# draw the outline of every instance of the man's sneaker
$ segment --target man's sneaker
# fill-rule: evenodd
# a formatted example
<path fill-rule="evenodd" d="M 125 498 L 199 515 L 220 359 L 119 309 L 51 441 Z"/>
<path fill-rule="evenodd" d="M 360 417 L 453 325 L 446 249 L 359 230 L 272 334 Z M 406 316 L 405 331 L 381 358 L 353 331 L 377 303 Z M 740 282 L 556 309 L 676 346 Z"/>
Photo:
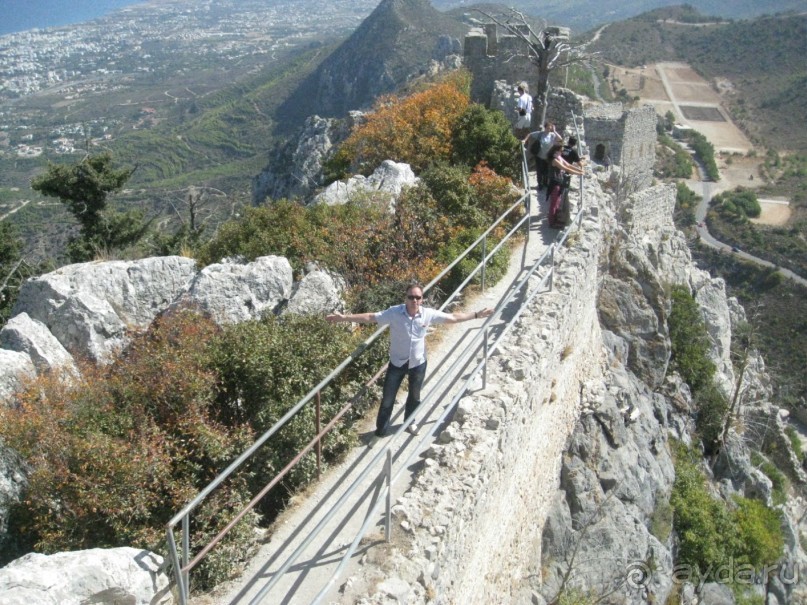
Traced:
<path fill-rule="evenodd" d="M 373 447 L 380 441 L 382 437 L 374 433 L 370 438 L 367 443 L 368 448 L 372 448 Z"/>
<path fill-rule="evenodd" d="M 412 422 L 407 428 L 407 432 L 413 435 L 417 435 L 419 431 L 420 428 L 416 422 Z"/>

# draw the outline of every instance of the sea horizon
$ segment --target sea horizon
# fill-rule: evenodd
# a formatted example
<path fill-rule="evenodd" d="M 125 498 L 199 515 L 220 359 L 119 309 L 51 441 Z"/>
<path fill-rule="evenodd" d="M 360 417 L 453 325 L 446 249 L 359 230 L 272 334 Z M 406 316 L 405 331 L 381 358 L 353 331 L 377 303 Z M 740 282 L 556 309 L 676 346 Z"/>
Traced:
<path fill-rule="evenodd" d="M 0 0 L 0 13 L 3 17 L 0 21 L 0 36 L 36 29 L 43 29 L 78 24 L 100 18 L 124 7 L 142 3 L 145 0 L 72 0 L 68 3 L 63 0 Z"/>

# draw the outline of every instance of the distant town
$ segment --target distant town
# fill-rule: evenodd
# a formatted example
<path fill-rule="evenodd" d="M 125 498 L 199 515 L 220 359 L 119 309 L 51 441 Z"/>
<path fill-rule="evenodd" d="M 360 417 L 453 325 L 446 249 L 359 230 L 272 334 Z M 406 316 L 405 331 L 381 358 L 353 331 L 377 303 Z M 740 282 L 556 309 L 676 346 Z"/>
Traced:
<path fill-rule="evenodd" d="M 159 121 L 159 112 L 137 90 L 164 86 L 162 102 L 173 103 L 211 90 L 173 90 L 171 84 L 204 69 L 218 69 L 220 85 L 233 76 L 268 65 L 278 56 L 351 32 L 375 7 L 378 0 L 334 0 L 325 3 L 312 0 L 289 0 L 270 6 L 264 0 L 175 1 L 157 2 L 125 8 L 107 17 L 79 25 L 32 30 L 0 37 L 0 157 L 34 158 L 44 152 L 66 154 L 83 151 L 88 140 L 101 141 L 112 138 L 120 128 L 144 128 Z M 119 111 L 105 110 L 90 117 L 76 109 L 94 97 L 102 107 L 106 99 L 114 99 Z M 69 122 L 72 112 L 82 119 Z"/>

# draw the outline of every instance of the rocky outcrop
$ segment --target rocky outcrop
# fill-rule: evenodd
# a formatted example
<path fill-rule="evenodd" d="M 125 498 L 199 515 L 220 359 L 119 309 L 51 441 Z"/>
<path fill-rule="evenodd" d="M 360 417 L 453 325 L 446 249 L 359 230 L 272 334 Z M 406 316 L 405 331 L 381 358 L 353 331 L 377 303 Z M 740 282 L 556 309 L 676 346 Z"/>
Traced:
<path fill-rule="evenodd" d="M 344 308 L 344 283 L 338 276 L 322 271 L 309 272 L 300 284 L 295 284 L 290 263 L 284 257 L 266 256 L 249 263 L 231 259 L 208 266 L 197 273 L 194 260 L 178 257 L 152 258 L 129 262 L 116 261 L 70 265 L 28 281 L 23 287 L 12 317 L 0 333 L 0 401 L 7 401 L 19 386 L 23 377 L 57 369 L 75 372 L 74 357 L 106 361 L 128 342 L 130 331 L 147 327 L 158 314 L 180 305 L 191 304 L 210 314 L 217 322 L 225 324 L 257 319 L 267 313 L 323 314 Z"/>
<path fill-rule="evenodd" d="M 275 151 L 269 165 L 252 180 L 252 205 L 259 205 L 268 199 L 276 200 L 282 198 L 307 200 L 315 190 L 322 187 L 324 179 L 323 168 L 325 160 L 329 157 L 336 145 L 345 139 L 362 114 L 358 112 L 351 112 L 347 119 L 322 118 L 316 115 L 307 118 L 300 132 Z"/>
<path fill-rule="evenodd" d="M 36 372 L 33 362 L 28 354 L 4 349 L 0 349 L 0 404 L 5 404 L 20 387 L 25 378 L 34 376 Z"/>
<path fill-rule="evenodd" d="M 75 367 L 73 358 L 42 322 L 32 319 L 27 313 L 23 312 L 11 318 L 0 332 L 0 346 L 7 350 L 16 351 L 27 354 L 31 359 L 38 373 L 55 370 L 64 369 L 70 372 L 74 371 Z"/>
<path fill-rule="evenodd" d="M 258 257 L 253 263 L 242 263 L 230 261 L 207 266 L 193 278 L 187 293 L 180 298 L 178 304 L 191 303 L 209 313 L 217 323 L 226 324 L 261 318 L 264 313 L 272 313 L 291 295 L 293 281 L 292 267 L 286 258 L 275 256 Z"/>
<path fill-rule="evenodd" d="M 27 468 L 24 462 L 17 452 L 7 447 L 0 440 L 0 553 L 4 553 L 4 556 L 0 556 L 0 561 L 8 560 L 7 556 L 11 549 L 7 539 L 7 531 L 10 513 L 13 506 L 19 502 L 28 482 L 27 477 Z"/>
<path fill-rule="evenodd" d="M 328 186 L 323 192 L 315 196 L 312 203 L 332 205 L 344 204 L 353 198 L 363 195 L 367 196 L 373 195 L 375 200 L 379 194 L 384 199 L 378 200 L 393 208 L 397 197 L 405 187 L 412 186 L 419 181 L 409 165 L 386 160 L 368 178 L 361 175 L 355 175 L 344 181 L 337 181 Z"/>
<path fill-rule="evenodd" d="M 146 327 L 159 312 L 168 307 L 187 287 L 196 270 L 194 259 L 175 257 L 156 257 L 133 261 L 94 262 L 68 265 L 50 273 L 33 278 L 23 284 L 13 311 L 13 317 L 25 312 L 32 319 L 44 324 L 68 352 L 75 356 L 102 361 L 124 344 L 127 329 Z"/>
<path fill-rule="evenodd" d="M 344 280 L 340 277 L 329 272 L 312 268 L 295 287 L 294 292 L 284 312 L 300 315 L 321 315 L 334 312 L 344 312 L 345 308 L 343 296 L 346 286 Z"/>
<path fill-rule="evenodd" d="M 586 404 L 563 457 L 559 490 L 543 530 L 542 557 L 544 572 L 543 582 L 534 587 L 549 603 L 563 590 L 576 589 L 598 595 L 610 595 L 612 602 L 627 603 L 665 602 L 672 586 L 671 518 L 654 528 L 655 534 L 648 529 L 656 511 L 668 503 L 675 473 L 667 441 L 670 424 L 670 407 L 664 395 L 652 392 L 620 363 L 618 348 L 610 350 L 604 380 L 590 391 L 599 394 Z"/>
<path fill-rule="evenodd" d="M 95 549 L 56 554 L 48 556 L 35 553 L 28 554 L 0 569 L 0 591 L 3 605 L 80 605 L 92 603 L 98 605 L 168 605 L 173 603 L 161 557 L 150 552 L 131 548 Z"/>

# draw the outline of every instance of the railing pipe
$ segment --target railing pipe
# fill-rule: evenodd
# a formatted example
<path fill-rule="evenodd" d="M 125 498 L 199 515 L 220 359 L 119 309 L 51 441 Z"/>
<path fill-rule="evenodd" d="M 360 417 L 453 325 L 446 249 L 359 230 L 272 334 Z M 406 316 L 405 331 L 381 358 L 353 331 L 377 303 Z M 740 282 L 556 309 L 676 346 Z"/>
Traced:
<path fill-rule="evenodd" d="M 391 518 L 392 496 L 392 452 L 389 446 L 386 450 L 385 472 L 386 480 L 386 503 L 385 526 L 385 541 L 389 543 L 391 539 Z"/>
<path fill-rule="evenodd" d="M 458 402 L 482 367 L 486 367 L 488 358 L 497 350 L 500 342 L 504 340 L 523 312 L 551 278 L 553 272 L 550 271 L 527 296 L 523 303 L 517 307 L 515 314 L 506 325 L 493 344 L 449 405 L 445 409 L 437 420 L 432 423 L 432 428 L 418 441 L 421 446 L 432 436 L 437 427 L 441 425 L 445 419 Z M 349 548 L 342 558 L 339 565 L 326 584 L 311 603 L 311 605 L 318 605 L 322 600 L 339 575 L 343 572 L 348 560 L 353 556 L 359 543 L 366 533 L 380 502 L 380 498 L 376 498 L 373 503 L 365 521 Z M 533 265 L 517 286 L 512 289 L 499 306 L 498 310 L 486 320 L 483 329 L 487 329 L 491 323 L 500 315 L 501 311 L 529 281 L 538 268 L 544 265 L 549 257 L 554 263 L 554 248 L 545 252 Z M 392 478 L 391 484 L 395 483 L 401 474 L 409 465 L 414 456 L 419 453 L 420 447 L 413 449 L 405 461 L 400 465 L 399 470 Z M 342 498 L 356 489 L 358 479 L 348 490 Z M 293 554 L 288 562 L 289 567 L 298 556 Z M 385 448 L 391 461 L 391 452 L 389 444 Z M 368 464 L 368 468 L 374 464 L 378 455 Z M 582 215 L 582 210 L 579 210 L 578 217 Z M 342 504 L 336 503 L 334 509 Z M 315 533 L 320 530 L 315 529 Z"/>
<path fill-rule="evenodd" d="M 321 480 L 321 469 L 322 447 L 322 438 L 320 437 L 321 429 L 321 393 L 319 390 L 316 395 L 315 421 L 317 438 L 316 445 L 317 480 Z"/>
<path fill-rule="evenodd" d="M 483 294 L 485 290 L 485 283 L 487 259 L 486 251 L 487 247 L 487 235 L 482 243 L 482 258 L 481 265 L 482 263 L 481 274 L 481 288 Z"/>
<path fill-rule="evenodd" d="M 305 448 L 275 480 L 268 485 L 222 532 L 190 561 L 190 515 L 201 502 L 260 448 L 313 398 L 317 397 L 317 424 L 318 432 L 316 440 L 318 465 L 318 476 L 321 471 L 321 439 L 348 408 L 344 408 L 324 429 L 320 431 L 321 389 L 326 386 L 369 347 L 375 343 L 385 330 L 386 326 L 378 329 L 362 343 L 327 376 L 233 462 L 167 523 L 169 556 L 177 570 L 177 579 L 180 590 L 180 600 L 185 605 L 189 596 L 189 572 L 257 502 L 301 457 L 310 451 L 311 444 Z M 424 292 L 431 288 L 478 246 L 481 242 L 483 246 L 483 260 L 472 273 L 455 291 L 443 305 L 442 309 L 453 300 L 479 271 L 483 271 L 482 282 L 485 288 L 485 267 L 487 262 L 524 223 L 527 230 L 525 238 L 525 256 L 530 227 L 529 220 L 530 197 L 529 188 L 529 176 L 526 160 L 526 154 L 522 152 L 523 177 L 526 193 L 494 221 L 487 230 L 424 288 Z M 527 213 L 491 252 L 487 253 L 487 236 L 522 203 L 526 203 Z M 183 524 L 182 554 L 181 565 L 174 536 L 174 528 L 181 520 Z"/>

